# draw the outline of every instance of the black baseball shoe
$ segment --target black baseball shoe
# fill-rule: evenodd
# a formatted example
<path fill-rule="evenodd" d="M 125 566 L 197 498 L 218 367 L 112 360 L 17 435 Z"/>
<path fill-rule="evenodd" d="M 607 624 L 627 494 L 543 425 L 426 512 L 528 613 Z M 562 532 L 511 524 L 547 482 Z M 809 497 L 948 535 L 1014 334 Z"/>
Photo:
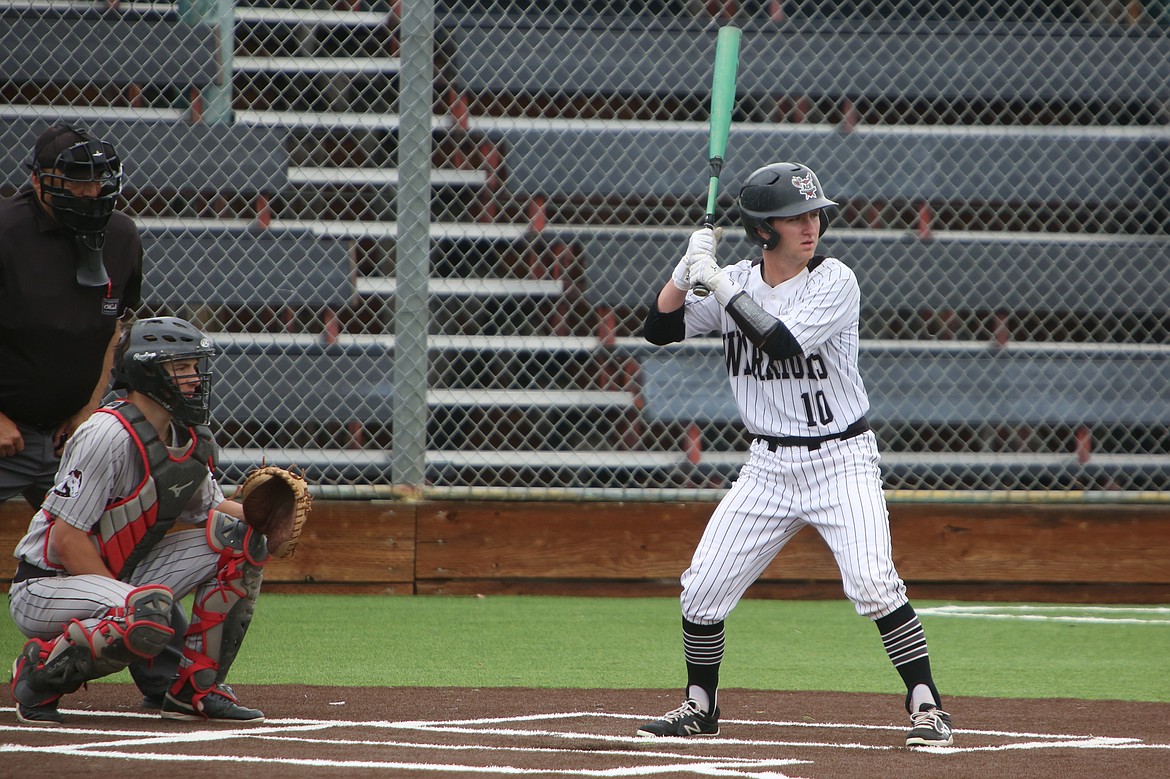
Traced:
<path fill-rule="evenodd" d="M 28 724 L 54 726 L 64 724 L 64 718 L 56 708 L 62 694 L 37 690 L 31 679 L 33 673 L 42 663 L 51 645 L 36 638 L 27 641 L 20 654 L 14 661 L 12 671 L 11 691 L 16 707 L 16 716 L 18 721 Z"/>
<path fill-rule="evenodd" d="M 240 706 L 231 688 L 226 685 L 217 685 L 201 698 L 193 704 L 194 688 L 189 684 L 185 684 L 178 694 L 168 690 L 161 707 L 161 718 L 180 721 L 223 722 L 238 724 L 258 724 L 264 722 L 264 715 L 262 711 Z"/>
<path fill-rule="evenodd" d="M 635 734 L 640 737 L 675 737 L 714 736 L 719 734 L 719 708 L 709 714 L 704 712 L 693 699 L 687 699 L 682 706 L 665 714 L 659 719 L 641 726 Z"/>
<path fill-rule="evenodd" d="M 165 701 L 165 693 L 153 693 L 149 694 L 144 694 L 140 706 L 141 709 L 153 711 L 160 711 Z"/>
<path fill-rule="evenodd" d="M 931 704 L 921 704 L 918 712 L 911 714 L 912 728 L 906 735 L 906 746 L 950 746 L 953 742 L 953 733 L 950 715 L 946 712 Z"/>

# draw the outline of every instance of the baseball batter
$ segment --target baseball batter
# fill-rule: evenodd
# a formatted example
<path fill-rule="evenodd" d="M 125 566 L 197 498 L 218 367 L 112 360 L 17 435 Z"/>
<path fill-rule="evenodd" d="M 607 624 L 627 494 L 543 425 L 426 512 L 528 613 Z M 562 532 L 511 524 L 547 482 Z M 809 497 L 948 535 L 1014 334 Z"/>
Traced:
<path fill-rule="evenodd" d="M 208 339 L 190 323 L 170 316 L 136 321 L 125 334 L 115 356 L 114 385 L 127 390 L 126 399 L 103 407 L 80 426 L 66 445 L 56 481 L 14 552 L 19 564 L 8 595 L 11 617 L 28 640 L 13 666 L 12 692 L 19 721 L 41 725 L 62 724 L 58 701 L 90 680 L 109 675 L 138 660 L 155 658 L 171 643 L 181 644 L 182 663 L 161 704 L 161 716 L 166 719 L 244 723 L 263 722 L 263 712 L 241 706 L 224 679 L 238 652 L 250 622 L 268 552 L 264 537 L 244 523 L 241 503 L 226 500 L 210 469 L 215 446 L 208 428 L 212 348 Z M 189 593 L 195 593 L 190 627 L 175 623 L 174 607 Z M 188 529 L 166 532 L 176 523 L 185 523 Z"/>
<path fill-rule="evenodd" d="M 659 346 L 718 331 L 722 337 L 728 378 L 746 429 L 753 436 L 748 459 L 728 493 L 718 504 L 682 578 L 683 647 L 688 678 L 683 705 L 637 731 L 645 737 L 715 735 L 719 733 L 718 676 L 724 654 L 724 619 L 787 542 L 803 527 L 810 524 L 828 544 L 841 572 L 845 593 L 860 614 L 874 620 L 886 650 L 907 688 L 905 704 L 912 721 L 906 745 L 951 745 L 952 727 L 932 678 L 925 634 L 893 563 L 890 532 L 874 436 L 865 419 L 869 404 L 858 366 L 860 295 L 855 274 L 838 259 L 815 254 L 835 203 L 826 197 L 814 172 L 802 164 L 784 162 L 764 166 L 747 177 L 739 196 L 741 219 L 749 241 L 761 249 L 761 256 L 723 268 L 717 264 L 715 231 L 707 227 L 692 234 L 686 252 L 652 305 L 645 324 L 645 338 Z M 690 290 L 701 283 L 711 294 L 700 297 Z"/>

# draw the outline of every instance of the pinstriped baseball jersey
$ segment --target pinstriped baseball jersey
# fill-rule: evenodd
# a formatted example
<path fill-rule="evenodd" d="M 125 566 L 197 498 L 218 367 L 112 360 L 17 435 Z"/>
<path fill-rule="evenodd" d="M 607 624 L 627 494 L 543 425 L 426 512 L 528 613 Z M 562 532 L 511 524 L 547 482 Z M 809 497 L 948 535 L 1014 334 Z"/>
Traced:
<path fill-rule="evenodd" d="M 24 538 L 18 543 L 14 555 L 42 568 L 61 568 L 60 561 L 53 558 L 48 548 L 49 514 L 87 533 L 96 524 L 108 503 L 131 495 L 141 482 L 145 473 L 139 452 L 129 433 L 112 414 L 94 414 L 79 428 L 67 444 L 62 457 L 58 483 L 47 495 L 41 510 L 34 515 Z M 209 511 L 224 500 L 222 491 L 209 470 L 207 477 L 178 518 L 179 522 L 200 524 L 206 520 Z M 170 448 L 174 456 L 180 456 L 188 447 Z"/>
<path fill-rule="evenodd" d="M 866 413 L 870 405 L 858 368 L 860 293 L 854 272 L 836 258 L 824 258 L 773 288 L 763 280 L 759 261 L 744 260 L 724 269 L 766 312 L 780 319 L 803 349 L 803 354 L 783 360 L 773 360 L 749 341 L 714 296 L 698 297 L 689 293 L 685 308 L 687 338 L 717 331 L 722 334 L 725 361 L 733 394 L 746 429 L 756 435 L 810 437 L 839 433 Z"/>
<path fill-rule="evenodd" d="M 683 579 L 683 617 L 699 625 L 723 620 L 755 579 L 801 527 L 811 524 L 828 544 L 841 571 L 845 591 L 859 613 L 872 617 L 888 613 L 905 602 L 905 587 L 894 568 L 875 437 L 870 433 L 829 441 L 813 449 L 800 446 L 770 447 L 755 440 L 732 488 L 715 509 Z M 773 359 L 751 343 L 715 297 L 687 295 L 685 306 L 686 338 L 718 331 L 722 335 L 726 369 L 741 418 L 750 434 L 775 437 L 818 438 L 842 433 L 866 414 L 870 404 L 858 369 L 860 290 L 854 273 L 836 258 L 814 258 L 805 269 L 773 288 L 763 280 L 760 261 L 745 260 L 724 269 L 767 313 L 780 319 L 803 351 L 787 360 Z"/>

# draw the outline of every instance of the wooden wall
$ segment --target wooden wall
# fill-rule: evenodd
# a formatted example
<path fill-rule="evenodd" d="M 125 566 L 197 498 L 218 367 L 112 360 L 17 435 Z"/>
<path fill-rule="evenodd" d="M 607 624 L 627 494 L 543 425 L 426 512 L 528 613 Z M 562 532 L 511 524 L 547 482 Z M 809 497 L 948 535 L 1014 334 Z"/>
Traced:
<path fill-rule="evenodd" d="M 318 501 L 297 553 L 290 558 L 269 563 L 265 579 L 266 591 L 458 595 L 506 593 L 635 596 L 678 595 L 678 581 L 714 504 L 704 503 Z M 913 597 L 967 600 L 1144 603 L 1170 603 L 1170 505 L 998 505 L 892 504 L 890 508 L 896 563 Z M 787 546 L 749 593 L 749 597 L 802 598 L 843 598 L 835 564 L 817 534 L 805 529 Z M 22 500 L 0 503 L 0 548 L 12 549 L 31 516 Z"/>

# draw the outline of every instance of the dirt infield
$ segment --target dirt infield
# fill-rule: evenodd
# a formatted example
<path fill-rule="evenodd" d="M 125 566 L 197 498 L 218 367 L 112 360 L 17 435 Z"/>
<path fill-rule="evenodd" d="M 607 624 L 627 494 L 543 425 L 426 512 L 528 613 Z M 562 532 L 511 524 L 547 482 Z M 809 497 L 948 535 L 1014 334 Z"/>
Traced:
<path fill-rule="evenodd" d="M 223 774 L 238 779 L 304 779 L 321 776 L 452 777 L 483 776 L 698 776 L 839 779 L 936 775 L 951 779 L 1001 777 L 1051 778 L 1164 776 L 1170 763 L 1170 704 L 956 698 L 947 701 L 957 727 L 954 747 L 910 750 L 901 745 L 908 721 L 893 695 L 724 691 L 721 736 L 691 740 L 644 740 L 632 736 L 638 724 L 677 705 L 677 693 L 657 690 L 584 690 L 428 688 L 239 687 L 240 699 L 267 712 L 266 724 L 237 728 L 164 721 L 137 708 L 138 696 L 128 685 L 96 684 L 67 698 L 65 727 L 33 727 L 17 723 L 8 698 L 0 715 L 0 776 L 98 776 Z"/>

